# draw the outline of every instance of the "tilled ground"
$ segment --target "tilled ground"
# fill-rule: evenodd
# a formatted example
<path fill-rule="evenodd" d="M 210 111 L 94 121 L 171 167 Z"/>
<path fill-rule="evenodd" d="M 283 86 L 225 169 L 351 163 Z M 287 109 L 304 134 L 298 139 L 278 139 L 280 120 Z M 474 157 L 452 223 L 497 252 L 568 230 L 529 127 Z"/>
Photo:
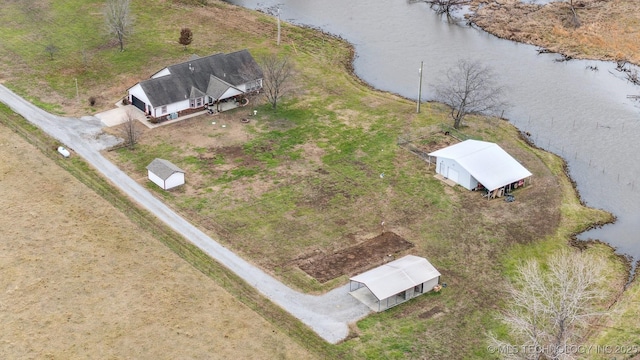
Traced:
<path fill-rule="evenodd" d="M 393 232 L 385 232 L 375 237 L 357 245 L 340 250 L 330 254 L 322 254 L 308 258 L 299 262 L 299 267 L 304 271 L 322 283 L 340 276 L 345 275 L 352 276 L 370 269 L 383 263 L 394 259 L 396 254 L 413 247 L 414 245 Z"/>

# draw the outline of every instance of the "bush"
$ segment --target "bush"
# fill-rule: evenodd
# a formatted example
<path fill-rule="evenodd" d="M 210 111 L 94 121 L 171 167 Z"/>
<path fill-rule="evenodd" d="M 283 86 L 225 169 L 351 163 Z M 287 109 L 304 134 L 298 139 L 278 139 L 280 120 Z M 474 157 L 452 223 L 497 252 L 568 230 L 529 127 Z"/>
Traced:
<path fill-rule="evenodd" d="M 90 106 L 92 106 L 92 107 L 96 105 L 97 99 L 95 96 L 92 96 L 88 98 Z"/>

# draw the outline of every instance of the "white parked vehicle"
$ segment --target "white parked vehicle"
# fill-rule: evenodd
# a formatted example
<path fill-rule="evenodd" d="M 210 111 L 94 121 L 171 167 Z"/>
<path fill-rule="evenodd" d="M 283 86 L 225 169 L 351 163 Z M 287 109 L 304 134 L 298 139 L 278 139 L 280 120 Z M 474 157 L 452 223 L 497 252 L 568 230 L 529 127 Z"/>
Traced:
<path fill-rule="evenodd" d="M 61 146 L 60 145 L 57 150 L 60 154 L 66 158 L 68 158 L 70 156 L 70 152 L 65 147 Z"/>

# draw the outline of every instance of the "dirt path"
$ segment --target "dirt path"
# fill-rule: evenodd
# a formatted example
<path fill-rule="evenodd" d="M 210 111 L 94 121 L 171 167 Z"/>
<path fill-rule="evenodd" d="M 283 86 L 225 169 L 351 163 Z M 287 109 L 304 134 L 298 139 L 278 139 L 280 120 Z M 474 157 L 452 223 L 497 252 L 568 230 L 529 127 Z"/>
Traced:
<path fill-rule="evenodd" d="M 119 139 L 102 133 L 100 121 L 94 117 L 84 117 L 80 119 L 58 117 L 41 110 L 12 92 L 0 84 L 0 100 L 17 113 L 50 135 L 63 143 L 92 165 L 108 179 L 141 205 L 150 211 L 172 228 L 216 260 L 230 269 L 264 295 L 307 325 L 328 342 L 337 343 L 348 335 L 348 324 L 365 316 L 371 311 L 348 294 L 348 284 L 321 296 L 311 296 L 294 291 L 253 265 L 242 259 L 218 243 L 174 212 L 118 168 L 101 155 L 100 151 L 117 143 Z"/>

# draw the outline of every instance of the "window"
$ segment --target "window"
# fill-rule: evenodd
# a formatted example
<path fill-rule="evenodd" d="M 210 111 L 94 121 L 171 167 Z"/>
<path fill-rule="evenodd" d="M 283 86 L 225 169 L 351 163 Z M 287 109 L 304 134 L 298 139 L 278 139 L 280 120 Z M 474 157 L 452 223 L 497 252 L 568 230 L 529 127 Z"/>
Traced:
<path fill-rule="evenodd" d="M 161 110 L 162 114 L 166 114 L 167 112 L 167 106 L 162 106 Z"/>
<path fill-rule="evenodd" d="M 202 97 L 198 97 L 200 98 L 190 99 L 190 106 L 191 108 L 195 108 L 202 107 L 203 105 L 203 99 Z"/>
<path fill-rule="evenodd" d="M 261 86 L 261 81 L 259 80 L 255 80 L 257 81 L 252 81 L 247 83 L 246 85 L 248 93 L 250 91 L 253 91 L 259 89 Z"/>

